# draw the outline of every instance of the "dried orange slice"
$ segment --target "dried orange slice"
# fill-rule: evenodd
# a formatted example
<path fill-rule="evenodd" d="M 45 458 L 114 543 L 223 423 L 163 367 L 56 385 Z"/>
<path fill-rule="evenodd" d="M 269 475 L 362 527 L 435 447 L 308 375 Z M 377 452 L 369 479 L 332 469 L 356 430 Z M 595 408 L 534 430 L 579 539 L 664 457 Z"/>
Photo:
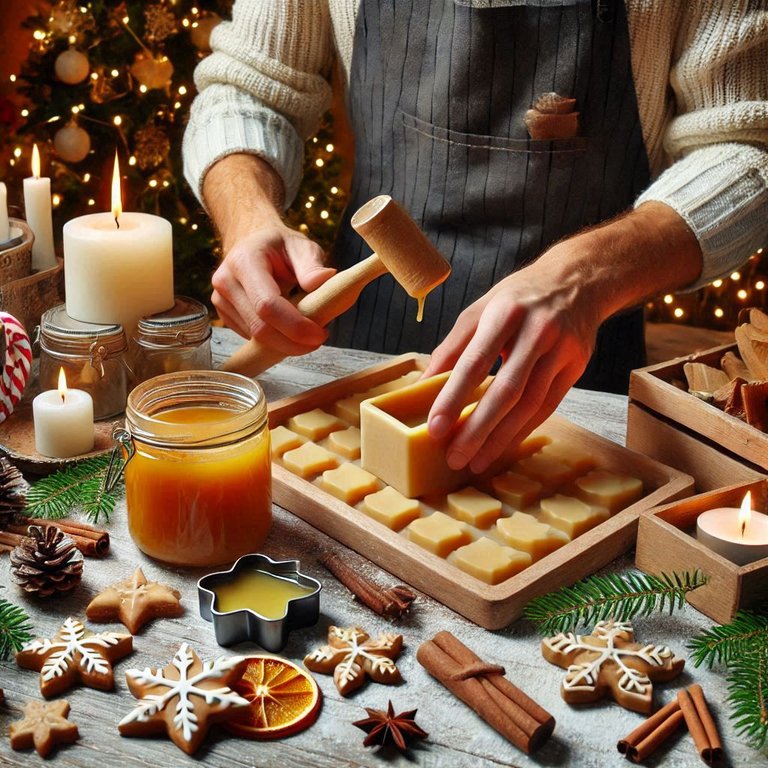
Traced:
<path fill-rule="evenodd" d="M 240 717 L 225 724 L 226 729 L 239 736 L 254 739 L 273 739 L 285 737 L 309 727 L 316 719 L 321 704 L 321 693 L 315 681 L 307 672 L 288 660 L 270 656 L 252 656 L 249 660 L 242 677 L 230 686 L 252 704 Z"/>

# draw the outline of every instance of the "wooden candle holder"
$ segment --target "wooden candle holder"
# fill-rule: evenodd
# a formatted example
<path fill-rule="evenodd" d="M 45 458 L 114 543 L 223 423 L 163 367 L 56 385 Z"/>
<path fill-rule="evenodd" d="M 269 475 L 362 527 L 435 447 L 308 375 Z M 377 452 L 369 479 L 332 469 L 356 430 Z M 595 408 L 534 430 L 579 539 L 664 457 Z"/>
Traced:
<path fill-rule="evenodd" d="M 768 478 L 730 486 L 690 497 L 644 511 L 640 514 L 636 552 L 636 566 L 644 571 L 653 574 L 699 570 L 709 578 L 708 584 L 688 594 L 686 599 L 696 609 L 719 623 L 729 623 L 739 609 L 751 607 L 764 600 L 768 590 L 768 557 L 746 565 L 737 565 L 704 545 L 695 538 L 696 521 L 700 513 L 719 507 L 739 507 L 747 490 L 752 492 L 752 510 L 768 512 Z"/>

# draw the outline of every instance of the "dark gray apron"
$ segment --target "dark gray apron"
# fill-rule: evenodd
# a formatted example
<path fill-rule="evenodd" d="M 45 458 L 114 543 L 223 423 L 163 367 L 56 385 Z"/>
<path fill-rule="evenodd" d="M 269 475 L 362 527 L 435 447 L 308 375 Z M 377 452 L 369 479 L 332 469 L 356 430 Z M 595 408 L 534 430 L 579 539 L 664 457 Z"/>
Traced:
<path fill-rule="evenodd" d="M 411 351 L 431 352 L 450 330 L 460 312 L 502 278 L 532 260 L 555 241 L 627 209 L 649 182 L 648 164 L 640 126 L 631 69 L 627 23 L 623 2 L 491 0 L 361 0 L 350 76 L 349 111 L 356 141 L 355 173 L 348 206 L 335 249 L 336 265 L 344 269 L 371 252 L 349 225 L 350 215 L 369 198 L 386 192 L 402 203 L 454 268 L 447 282 L 428 296 L 423 323 L 416 323 L 416 303 L 387 275 L 368 286 L 355 306 L 332 325 L 329 344 L 392 353 Z M 629 370 L 644 364 L 642 309 L 611 318 L 600 330 L 594 356 L 578 386 L 626 392 Z M 540 93 L 550 91 L 576 98 L 582 128 L 576 138 L 550 141 L 529 139 L 523 118 Z"/>

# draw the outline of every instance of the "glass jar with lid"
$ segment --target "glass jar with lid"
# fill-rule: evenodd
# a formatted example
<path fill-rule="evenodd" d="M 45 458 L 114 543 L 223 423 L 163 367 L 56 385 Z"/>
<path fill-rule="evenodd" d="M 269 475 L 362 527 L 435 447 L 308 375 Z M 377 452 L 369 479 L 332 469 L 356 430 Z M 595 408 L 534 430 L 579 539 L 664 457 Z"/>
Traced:
<path fill-rule="evenodd" d="M 187 297 L 177 296 L 172 309 L 140 319 L 132 343 L 133 366 L 137 384 L 160 374 L 189 370 L 208 370 L 212 368 L 211 345 L 211 330 L 207 310 L 203 304 Z"/>
<path fill-rule="evenodd" d="M 237 374 L 212 371 L 167 373 L 144 382 L 131 391 L 126 410 L 126 428 L 133 446 L 124 469 L 129 530 L 137 546 L 149 556 L 178 565 L 193 566 L 226 564 L 245 554 L 257 551 L 267 536 L 272 523 L 270 445 L 265 396 L 257 382 Z"/>
<path fill-rule="evenodd" d="M 104 419 L 121 414 L 125 409 L 131 371 L 126 361 L 127 343 L 122 326 L 115 324 L 102 324 L 88 323 L 73 319 L 67 314 L 65 304 L 60 304 L 43 313 L 38 331 L 38 340 L 40 347 L 40 365 L 39 378 L 41 391 L 58 388 L 59 369 L 64 368 L 68 387 L 87 391 L 93 399 L 95 420 Z"/>

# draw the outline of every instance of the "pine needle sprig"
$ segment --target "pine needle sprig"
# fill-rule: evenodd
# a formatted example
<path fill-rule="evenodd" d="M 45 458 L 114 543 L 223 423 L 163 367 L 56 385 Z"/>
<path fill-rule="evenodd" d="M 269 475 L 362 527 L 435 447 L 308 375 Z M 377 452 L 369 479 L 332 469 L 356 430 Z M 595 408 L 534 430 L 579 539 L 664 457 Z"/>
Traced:
<path fill-rule="evenodd" d="M 122 489 L 121 483 L 111 490 L 106 490 L 104 481 L 110 465 L 110 455 L 105 455 L 87 459 L 65 467 L 57 472 L 36 482 L 28 492 L 25 514 L 34 517 L 56 520 L 70 515 L 75 511 L 82 511 L 91 523 L 97 524 L 103 516 L 108 523 Z"/>
<path fill-rule="evenodd" d="M 740 610 L 729 624 L 716 626 L 702 632 L 688 643 L 688 647 L 691 652 L 692 662 L 697 667 L 705 663 L 710 668 L 716 663 L 730 665 L 742 654 L 761 644 L 768 647 L 768 607 L 755 611 Z"/>
<path fill-rule="evenodd" d="M 733 657 L 730 662 L 727 678 L 728 686 L 728 701 L 731 706 L 731 718 L 738 733 L 747 737 L 755 749 L 762 749 L 768 742 L 768 643 L 765 639 L 750 647 L 750 650 Z"/>
<path fill-rule="evenodd" d="M 24 609 L 0 597 L 0 660 L 7 659 L 31 640 L 32 629 L 29 617 Z"/>
<path fill-rule="evenodd" d="M 627 621 L 637 616 L 646 616 L 657 611 L 672 611 L 683 606 L 687 594 L 707 583 L 707 578 L 698 570 L 693 573 L 650 575 L 633 572 L 590 577 L 574 584 L 533 600 L 525 607 L 525 616 L 534 623 L 541 633 L 549 635 L 576 630 L 579 626 L 591 626 L 602 620 L 612 618 L 621 621 Z"/>

